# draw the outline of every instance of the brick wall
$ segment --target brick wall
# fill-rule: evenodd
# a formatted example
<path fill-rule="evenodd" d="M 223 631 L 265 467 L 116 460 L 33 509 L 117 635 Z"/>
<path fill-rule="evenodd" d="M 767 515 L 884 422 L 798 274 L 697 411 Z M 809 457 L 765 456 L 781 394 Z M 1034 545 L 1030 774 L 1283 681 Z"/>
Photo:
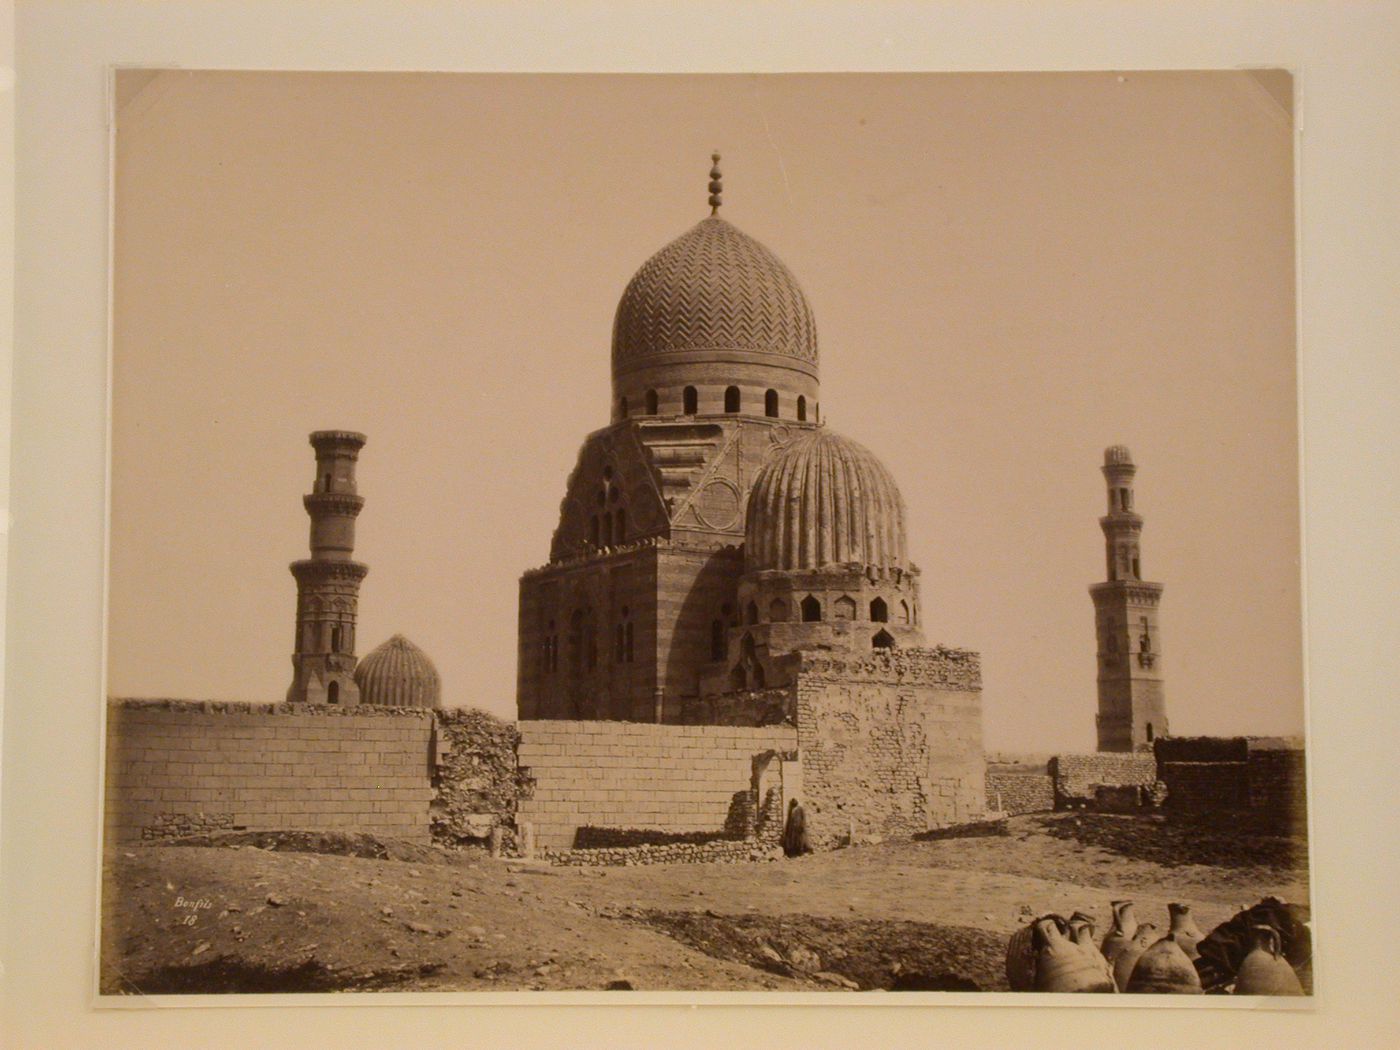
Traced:
<path fill-rule="evenodd" d="M 989 770 L 986 776 L 986 794 L 988 807 L 1011 815 L 1023 813 L 1044 812 L 1053 810 L 1055 806 L 1055 792 L 1053 778 L 1047 774 L 994 772 Z"/>
<path fill-rule="evenodd" d="M 1066 754 L 1054 756 L 1050 764 L 1050 772 L 1053 779 L 1057 807 L 1090 805 L 1101 795 L 1100 788 L 1151 788 L 1158 776 L 1156 760 L 1151 752 L 1129 753 Z"/>
<path fill-rule="evenodd" d="M 516 819 L 534 823 L 537 844 L 544 849 L 570 849 L 580 827 L 652 829 L 675 833 L 722 831 L 750 802 L 754 756 L 771 751 L 793 751 L 796 746 L 796 730 L 785 726 L 757 727 L 690 726 L 618 722 L 548 720 L 519 722 L 518 763 L 534 783 L 531 797 L 520 802 Z"/>
<path fill-rule="evenodd" d="M 981 731 L 980 664 L 976 653 L 939 649 L 878 650 L 852 658 L 803 652 L 797 679 L 797 720 L 805 805 L 814 846 L 827 849 L 854 835 L 857 841 L 876 836 L 916 834 L 940 826 L 982 819 L 986 809 L 985 776 Z"/>
<path fill-rule="evenodd" d="M 428 805 L 433 794 L 427 766 L 433 714 L 409 708 L 334 707 L 116 700 L 108 704 L 105 827 L 108 842 L 169 836 L 221 828 L 286 828 L 359 831 L 424 840 L 429 836 Z"/>
<path fill-rule="evenodd" d="M 1168 788 L 1167 812 L 1188 817 L 1234 812 L 1247 813 L 1286 832 L 1300 832 L 1306 825 L 1305 756 L 1301 741 L 1281 738 L 1164 738 L 1155 743 L 1160 776 Z"/>
<path fill-rule="evenodd" d="M 1249 808 L 1263 819 L 1298 834 L 1306 834 L 1306 795 L 1305 754 L 1301 748 L 1258 748 L 1251 746 L 1248 762 Z"/>

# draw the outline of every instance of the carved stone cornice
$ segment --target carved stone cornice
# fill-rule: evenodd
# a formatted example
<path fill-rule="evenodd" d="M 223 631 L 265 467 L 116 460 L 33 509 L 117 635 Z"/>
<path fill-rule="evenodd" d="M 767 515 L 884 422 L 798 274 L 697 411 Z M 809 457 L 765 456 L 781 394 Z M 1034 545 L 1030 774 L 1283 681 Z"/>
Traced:
<path fill-rule="evenodd" d="M 293 562 L 288 566 L 300 585 L 336 579 L 358 582 L 364 578 L 368 571 L 367 564 L 346 560 L 316 559 L 307 559 Z"/>
<path fill-rule="evenodd" d="M 303 505 L 308 512 L 314 515 L 318 513 L 329 513 L 352 517 L 358 515 L 363 507 L 365 501 L 363 496 L 347 493 L 322 492 L 303 495 Z"/>
<path fill-rule="evenodd" d="M 800 651 L 799 680 L 848 681 L 900 684 L 922 684 L 963 691 L 980 691 L 982 685 L 979 652 L 936 646 L 930 648 L 875 650 L 857 655 L 838 655 Z"/>
<path fill-rule="evenodd" d="M 1124 598 L 1132 604 L 1155 606 L 1160 603 L 1163 587 L 1161 583 L 1119 580 L 1102 582 L 1091 585 L 1089 590 L 1096 604 L 1108 598 Z"/>

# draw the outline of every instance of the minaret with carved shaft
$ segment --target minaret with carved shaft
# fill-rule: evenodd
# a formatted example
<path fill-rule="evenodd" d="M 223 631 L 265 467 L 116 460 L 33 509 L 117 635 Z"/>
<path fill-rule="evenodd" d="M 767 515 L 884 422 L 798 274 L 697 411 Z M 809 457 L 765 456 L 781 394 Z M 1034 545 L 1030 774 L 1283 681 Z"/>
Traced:
<path fill-rule="evenodd" d="M 1096 608 L 1098 713 L 1097 718 L 1098 751 L 1125 752 L 1149 748 L 1156 737 L 1168 735 L 1158 614 L 1163 585 L 1142 580 L 1140 547 L 1143 518 L 1134 511 L 1133 480 L 1137 471 L 1127 447 L 1119 445 L 1106 449 L 1102 471 L 1107 482 L 1108 512 L 1100 521 L 1106 542 L 1107 580 L 1089 587 Z"/>
<path fill-rule="evenodd" d="M 359 450 L 367 441 L 363 434 L 337 430 L 312 432 L 309 443 L 315 448 L 317 472 L 312 492 L 302 498 L 310 519 L 310 559 L 293 562 L 290 567 L 298 586 L 296 634 L 293 657 L 294 678 L 286 696 L 289 703 L 354 705 L 359 702 L 359 690 L 355 680 L 355 632 L 359 586 L 369 567 L 352 559 L 355 521 L 365 501 L 356 491 L 355 470 Z"/>

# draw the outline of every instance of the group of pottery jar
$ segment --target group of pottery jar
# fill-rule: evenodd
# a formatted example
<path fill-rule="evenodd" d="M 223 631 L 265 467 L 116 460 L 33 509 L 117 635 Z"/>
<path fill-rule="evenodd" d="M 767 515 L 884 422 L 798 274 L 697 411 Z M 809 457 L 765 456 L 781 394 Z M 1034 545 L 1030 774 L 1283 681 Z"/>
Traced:
<path fill-rule="evenodd" d="M 1079 911 L 1067 920 L 1056 914 L 1045 915 L 1013 934 L 1008 944 L 1006 969 L 1012 991 L 1091 993 L 1202 994 L 1203 989 L 1194 961 L 1198 957 L 1197 944 L 1204 938 L 1185 904 L 1169 904 L 1169 926 L 1164 936 L 1152 922 L 1138 922 L 1132 901 L 1113 901 L 1113 926 L 1100 944 L 1095 945 L 1093 918 Z M 1304 995 L 1298 976 L 1281 953 L 1279 933 L 1269 925 L 1254 926 L 1254 946 L 1242 961 L 1235 979 L 1234 995 Z"/>

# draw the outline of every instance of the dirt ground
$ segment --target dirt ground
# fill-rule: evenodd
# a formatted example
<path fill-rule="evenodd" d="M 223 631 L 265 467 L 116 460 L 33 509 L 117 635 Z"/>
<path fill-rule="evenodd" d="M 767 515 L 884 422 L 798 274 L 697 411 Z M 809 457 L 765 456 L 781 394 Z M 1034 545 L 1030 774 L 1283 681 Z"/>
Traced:
<path fill-rule="evenodd" d="M 1141 918 L 1165 924 L 1168 901 L 1188 903 L 1204 931 L 1267 894 L 1307 904 L 1307 868 L 1301 842 L 1238 828 L 1179 828 L 1157 818 L 1049 814 L 1013 818 L 1002 825 L 863 846 L 795 859 L 728 864 L 563 868 L 346 835 L 248 833 L 175 845 L 125 845 L 108 850 L 105 867 L 101 987 L 106 994 L 397 990 L 1005 990 L 1004 953 L 1007 936 L 1035 914 L 1086 910 L 1106 929 L 1110 900 L 1131 897 Z"/>

